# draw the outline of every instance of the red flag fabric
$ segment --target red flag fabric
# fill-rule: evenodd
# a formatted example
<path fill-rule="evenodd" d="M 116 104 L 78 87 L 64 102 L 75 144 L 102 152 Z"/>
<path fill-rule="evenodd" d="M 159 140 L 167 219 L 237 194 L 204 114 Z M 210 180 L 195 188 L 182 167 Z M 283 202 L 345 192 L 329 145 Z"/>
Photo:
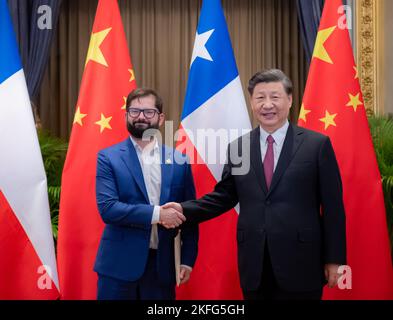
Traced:
<path fill-rule="evenodd" d="M 356 67 L 345 17 L 338 8 L 342 6 L 342 0 L 326 0 L 318 32 L 299 119 L 299 125 L 318 131 L 330 137 L 336 154 L 342 176 L 347 227 L 347 262 L 350 269 L 344 270 L 345 281 L 339 286 L 333 289 L 325 288 L 323 299 L 393 299 L 393 274 L 381 180 L 374 151 Z"/>
<path fill-rule="evenodd" d="M 96 299 L 97 276 L 93 270 L 94 263 L 103 226 L 96 204 L 95 193 L 95 181 L 97 152 L 101 149 L 125 139 L 128 135 L 125 124 L 125 103 L 128 93 L 136 87 L 133 69 L 130 58 L 117 0 L 100 0 L 98 5 L 89 46 L 74 119 L 67 156 L 62 177 L 62 186 L 59 221 L 58 250 L 58 264 L 61 293 L 63 299 Z"/>

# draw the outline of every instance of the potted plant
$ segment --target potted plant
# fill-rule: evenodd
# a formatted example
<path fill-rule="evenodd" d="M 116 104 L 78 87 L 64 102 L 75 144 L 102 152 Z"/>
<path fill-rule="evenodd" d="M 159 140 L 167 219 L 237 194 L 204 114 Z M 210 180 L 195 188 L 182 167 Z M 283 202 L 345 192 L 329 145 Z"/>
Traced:
<path fill-rule="evenodd" d="M 38 129 L 38 137 L 47 178 L 48 188 L 48 193 L 52 226 L 52 230 L 55 242 L 57 241 L 59 205 L 60 200 L 61 180 L 62 172 L 63 168 L 68 145 L 64 141 L 49 134 L 41 129 Z"/>
<path fill-rule="evenodd" d="M 393 118 L 385 116 L 370 116 L 369 121 L 370 129 L 373 141 L 377 159 L 382 181 L 383 187 L 388 228 L 391 246 L 393 248 Z M 392 251 L 392 257 L 393 255 L 393 250 Z"/>

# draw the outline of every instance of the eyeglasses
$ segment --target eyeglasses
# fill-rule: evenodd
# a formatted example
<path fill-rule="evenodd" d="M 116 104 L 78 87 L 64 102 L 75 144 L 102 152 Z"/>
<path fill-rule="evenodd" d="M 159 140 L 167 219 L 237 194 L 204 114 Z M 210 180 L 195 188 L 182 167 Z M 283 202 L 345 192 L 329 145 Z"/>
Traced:
<path fill-rule="evenodd" d="M 152 119 L 155 115 L 156 113 L 159 114 L 161 113 L 158 110 L 154 109 L 142 109 L 134 108 L 130 107 L 127 112 L 132 118 L 135 118 L 139 117 L 140 113 L 143 112 L 144 117 L 147 119 Z"/>

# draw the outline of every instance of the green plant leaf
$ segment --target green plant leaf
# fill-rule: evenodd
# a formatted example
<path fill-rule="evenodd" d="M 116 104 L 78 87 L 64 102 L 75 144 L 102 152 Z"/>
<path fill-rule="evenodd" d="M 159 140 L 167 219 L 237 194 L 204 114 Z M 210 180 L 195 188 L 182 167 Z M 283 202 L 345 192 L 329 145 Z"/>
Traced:
<path fill-rule="evenodd" d="M 38 137 L 39 141 L 48 183 L 48 194 L 50 209 L 52 229 L 54 239 L 56 244 L 58 233 L 59 208 L 61 188 L 61 177 L 68 145 L 66 142 L 58 138 L 54 137 L 47 132 L 38 129 Z"/>
<path fill-rule="evenodd" d="M 388 229 L 392 250 L 391 254 L 393 259 L 393 119 L 385 116 L 372 116 L 368 118 L 376 155 L 381 176 L 384 195 Z"/>

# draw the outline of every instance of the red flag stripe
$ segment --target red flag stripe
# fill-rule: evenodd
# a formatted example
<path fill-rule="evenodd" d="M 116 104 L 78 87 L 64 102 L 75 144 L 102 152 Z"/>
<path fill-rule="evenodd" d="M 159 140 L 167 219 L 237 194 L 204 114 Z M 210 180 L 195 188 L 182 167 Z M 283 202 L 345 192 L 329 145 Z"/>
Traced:
<path fill-rule="evenodd" d="M 233 208 L 229 213 L 224 214 L 212 220 L 200 224 L 199 229 L 200 234 L 198 246 L 203 249 L 198 251 L 198 257 L 189 281 L 177 289 L 177 299 L 181 300 L 186 299 L 192 299 L 199 300 L 210 299 L 233 300 L 237 300 L 242 299 L 242 294 L 237 266 L 237 253 L 236 230 L 238 215 Z M 184 138 L 178 143 L 186 150 L 189 156 L 193 155 L 193 159 L 196 164 L 192 164 L 192 172 L 195 179 L 196 195 L 197 199 L 212 191 L 217 182 L 188 137 L 181 125 L 179 136 Z M 207 282 L 209 285 L 209 291 L 205 290 Z M 225 229 L 225 233 L 220 232 Z"/>
<path fill-rule="evenodd" d="M 44 269 L 42 264 L 35 250 L 26 233 L 1 190 L 0 191 L 0 252 L 2 252 L 2 260 L 5 259 L 7 263 L 0 263 L 0 274 L 5 275 L 0 282 L 0 300 L 29 299 L 56 299 L 59 294 L 56 287 Z"/>

